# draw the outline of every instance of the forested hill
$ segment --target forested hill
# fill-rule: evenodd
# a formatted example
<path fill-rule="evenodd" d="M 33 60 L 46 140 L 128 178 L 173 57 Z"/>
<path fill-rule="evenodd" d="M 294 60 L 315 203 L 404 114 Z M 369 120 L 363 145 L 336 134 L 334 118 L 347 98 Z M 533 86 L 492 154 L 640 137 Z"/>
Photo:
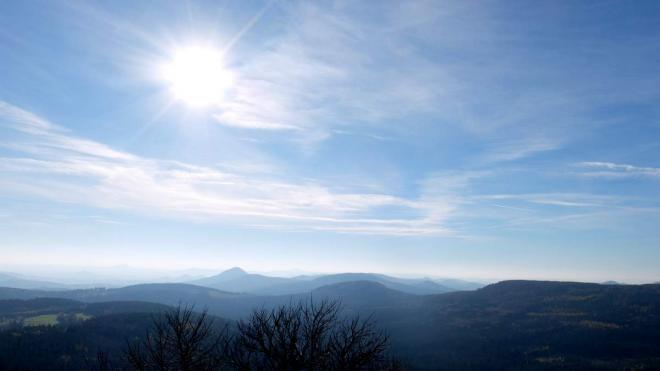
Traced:
<path fill-rule="evenodd" d="M 505 281 L 473 291 L 464 291 L 433 295 L 415 295 L 398 291 L 372 281 L 354 281 L 321 287 L 310 293 L 314 300 L 341 299 L 345 312 L 372 316 L 379 326 L 390 334 L 394 354 L 416 369 L 646 369 L 660 369 L 660 285 L 611 285 L 565 282 Z M 268 308 L 310 298 L 310 294 L 287 296 L 262 296 L 229 294 L 220 291 L 189 285 L 140 285 L 99 294 L 92 291 L 71 291 L 58 293 L 68 298 L 74 293 L 80 301 L 97 302 L 92 304 L 60 299 L 42 299 L 26 302 L 18 300 L 0 301 L 0 311 L 4 317 L 11 316 L 10 306 L 35 311 L 41 300 L 43 305 L 67 307 L 69 311 L 81 311 L 81 306 L 105 305 L 100 298 L 116 300 L 135 300 L 136 295 L 165 304 L 176 303 L 177 297 L 181 302 L 201 305 L 219 317 L 242 318 L 256 308 Z M 94 321 L 84 321 L 74 329 L 84 332 L 80 341 L 93 341 L 106 316 L 92 315 Z M 116 332 L 112 336 L 137 336 L 135 330 L 148 324 L 138 322 L 138 318 L 148 321 L 149 316 L 132 315 L 132 329 Z M 38 296 L 44 292 L 0 289 L 0 297 L 14 296 L 21 298 Z M 34 341 L 49 342 L 38 333 L 51 333 L 57 326 L 47 332 L 36 332 L 29 327 L 24 346 Z M 69 330 L 57 334 L 60 341 Z M 11 351 L 0 356 L 11 357 Z M 115 321 L 117 317 L 108 317 L 108 321 Z"/>
<path fill-rule="evenodd" d="M 643 367 L 654 369 L 660 368 L 660 285 L 607 285 L 563 282 L 505 281 L 471 292 L 459 292 L 430 296 L 417 308 L 399 314 L 390 312 L 380 319 L 395 336 L 393 341 L 402 354 L 407 354 L 411 360 L 424 359 L 424 364 L 449 369 L 558 369 L 619 369 Z"/>

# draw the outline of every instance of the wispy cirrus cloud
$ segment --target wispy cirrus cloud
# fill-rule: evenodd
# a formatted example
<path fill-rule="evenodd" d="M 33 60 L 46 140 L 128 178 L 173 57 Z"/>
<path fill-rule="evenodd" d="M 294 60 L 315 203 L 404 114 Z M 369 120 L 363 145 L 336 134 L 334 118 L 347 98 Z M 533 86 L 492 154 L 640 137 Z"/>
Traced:
<path fill-rule="evenodd" d="M 76 137 L 65 129 L 29 112 L 0 101 L 0 126 L 20 134 L 18 139 L 1 144 L 9 154 L 0 159 L 0 188 L 3 193 L 21 193 L 57 201 L 108 209 L 125 210 L 153 216 L 179 218 L 209 222 L 233 223 L 252 227 L 323 230 L 345 233 L 360 233 L 398 235 L 451 234 L 450 230 L 443 224 L 453 209 L 451 197 L 430 199 L 424 195 L 417 199 L 408 199 L 386 194 L 336 192 L 326 186 L 310 181 L 296 182 L 253 174 L 247 175 L 174 161 L 145 158 L 115 149 L 101 143 Z M 388 209 L 387 218 L 377 211 Z"/>
<path fill-rule="evenodd" d="M 438 3 L 421 1 L 412 2 L 370 4 L 369 9 L 374 17 L 364 17 L 359 4 L 337 3 L 333 4 L 305 3 L 276 6 L 286 20 L 282 33 L 273 36 L 266 48 L 245 56 L 233 67 L 237 80 L 224 101 L 219 103 L 214 116 L 220 124 L 239 128 L 285 130 L 294 138 L 315 141 L 326 139 L 349 125 L 376 129 L 379 134 L 399 138 L 411 128 L 431 132 L 449 125 L 467 133 L 482 148 L 475 156 L 483 163 L 515 161 L 542 153 L 559 149 L 595 124 L 585 117 L 595 101 L 591 82 L 580 81 L 574 85 L 556 85 L 557 76 L 523 46 L 529 41 L 506 27 L 487 5 L 478 10 L 457 2 Z M 537 66 L 530 72 L 530 64 Z"/>
<path fill-rule="evenodd" d="M 448 171 L 432 173 L 419 182 L 417 197 L 401 197 L 383 192 L 373 193 L 341 191 L 314 181 L 279 177 L 256 171 L 245 173 L 229 167 L 217 168 L 176 161 L 147 158 L 116 149 L 101 143 L 77 137 L 69 131 L 34 114 L 6 103 L 0 103 L 0 128 L 18 134 L 11 140 L 0 143 L 5 153 L 0 159 L 0 192 L 7 194 L 25 194 L 58 202 L 85 205 L 102 209 L 119 210 L 160 218 L 174 218 L 200 222 L 223 223 L 262 229 L 323 231 L 342 233 L 409 236 L 428 235 L 460 236 L 479 232 L 479 228 L 468 227 L 481 220 L 502 228 L 530 226 L 551 223 L 585 223 L 608 214 L 656 211 L 653 207 L 636 205 L 621 197 L 583 193 L 483 193 L 478 185 L 501 176 L 496 170 L 480 171 Z M 584 162 L 580 167 L 613 173 L 617 176 L 658 176 L 658 169 L 600 162 Z"/>
<path fill-rule="evenodd" d="M 626 164 L 620 164 L 609 162 L 580 162 L 575 165 L 586 170 L 580 173 L 581 176 L 600 178 L 610 178 L 614 179 L 619 178 L 642 177 L 647 178 L 660 178 L 660 168 L 652 167 L 643 167 Z"/>
<path fill-rule="evenodd" d="M 239 129 L 260 130 L 265 134 L 314 144 L 343 131 L 404 140 L 408 133 L 443 133 L 448 125 L 468 136 L 475 152 L 467 155 L 482 164 L 514 161 L 560 149 L 600 124 L 591 115 L 592 108 L 612 103 L 613 96 L 603 94 L 603 85 L 615 64 L 588 65 L 589 71 L 599 68 L 599 79 L 591 79 L 581 63 L 584 56 L 558 53 L 545 56 L 545 50 L 538 50 L 533 35 L 511 27 L 510 19 L 527 19 L 519 14 L 542 12 L 536 7 L 502 7 L 483 4 L 476 6 L 462 2 L 407 1 L 372 4 L 337 2 L 273 2 L 261 7 L 238 28 L 219 31 L 210 27 L 207 33 L 224 35 L 216 40 L 219 47 L 228 47 L 226 59 L 235 81 L 222 101 L 207 113 L 221 125 Z M 81 15 L 69 20 L 87 33 L 100 34 L 114 52 L 107 59 L 125 57 L 115 62 L 123 67 L 159 64 L 169 51 L 165 48 L 179 42 L 176 37 L 190 37 L 183 28 L 167 23 L 174 30 L 168 39 L 157 33 L 158 27 L 140 29 L 98 5 L 87 5 L 77 11 Z M 219 23 L 191 5 L 192 18 L 199 27 Z M 265 30 L 269 33 L 253 46 L 245 37 Z M 549 50 L 562 50 L 563 41 L 548 38 Z M 269 28 L 270 22 L 277 22 L 277 28 Z"/>
<path fill-rule="evenodd" d="M 482 200 L 499 200 L 504 201 L 508 200 L 540 205 L 571 207 L 583 208 L 584 207 L 614 207 L 624 202 L 625 198 L 618 196 L 614 196 L 583 193 L 561 193 L 555 192 L 553 193 L 533 193 L 511 194 L 494 194 L 479 196 L 477 197 Z"/>
<path fill-rule="evenodd" d="M 503 141 L 495 142 L 491 149 L 486 150 L 480 157 L 486 162 L 501 162 L 518 160 L 538 153 L 554 150 L 561 147 L 562 141 L 556 138 L 538 137 L 527 137 L 518 139 L 510 139 Z"/>
<path fill-rule="evenodd" d="M 600 230 L 604 228 L 612 230 L 643 215 L 650 216 L 657 216 L 660 212 L 660 208 L 655 201 L 639 197 L 619 195 L 608 195 L 589 193 L 553 192 L 545 193 L 496 194 L 474 195 L 468 198 L 469 203 L 477 210 L 473 210 L 477 217 L 486 221 L 485 231 L 496 229 L 507 230 L 560 230 L 564 229 L 575 230 Z"/>
<path fill-rule="evenodd" d="M 235 69 L 237 81 L 225 100 L 218 103 L 218 112 L 213 115 L 220 124 L 243 128 L 281 130 L 300 130 L 301 135 L 315 137 L 332 134 L 331 127 L 340 127 L 357 123 L 369 123 L 400 118 L 410 113 L 431 111 L 443 85 L 447 86 L 446 76 L 430 62 L 415 54 L 400 55 L 395 60 L 400 40 L 394 40 L 383 27 L 361 19 L 348 9 L 301 3 L 294 6 L 281 6 L 289 21 L 282 35 L 276 36 L 268 48 L 249 57 Z M 390 61 L 394 66 L 384 67 L 383 61 Z"/>

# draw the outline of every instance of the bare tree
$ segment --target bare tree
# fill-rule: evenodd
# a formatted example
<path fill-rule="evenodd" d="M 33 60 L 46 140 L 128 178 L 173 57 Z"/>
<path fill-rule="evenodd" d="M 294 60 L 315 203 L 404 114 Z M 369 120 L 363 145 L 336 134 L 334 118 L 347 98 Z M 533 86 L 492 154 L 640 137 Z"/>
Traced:
<path fill-rule="evenodd" d="M 397 368 L 387 359 L 388 338 L 383 332 L 378 330 L 371 318 L 363 320 L 358 317 L 348 319 L 340 315 L 340 304 L 335 301 L 322 301 L 317 303 L 310 301 L 279 307 L 271 310 L 263 309 L 254 311 L 247 320 L 238 322 L 232 334 L 226 330 L 218 331 L 206 312 L 195 314 L 191 307 L 179 308 L 156 319 L 152 328 L 141 342 L 130 344 L 126 353 L 127 359 L 131 367 L 138 370 L 218 370 L 222 369 L 237 370 L 387 370 Z"/>
<path fill-rule="evenodd" d="M 357 317 L 339 324 L 330 337 L 330 368 L 338 370 L 349 370 L 380 369 L 385 368 L 386 360 L 384 356 L 388 346 L 388 338 L 381 331 L 377 330 L 371 318 L 364 321 Z"/>
<path fill-rule="evenodd" d="M 198 314 L 194 312 L 193 307 L 179 307 L 154 319 L 152 329 L 148 331 L 143 341 L 136 343 L 129 343 L 126 355 L 128 362 L 133 369 L 140 370 L 157 370 L 161 371 L 174 370 L 188 371 L 207 370 L 218 370 L 223 362 L 219 357 L 220 344 L 225 343 L 225 332 L 216 330 L 213 320 L 209 318 L 206 311 Z"/>
<path fill-rule="evenodd" d="M 89 359 L 85 359 L 86 369 L 97 371 L 110 371 L 115 369 L 111 361 L 109 356 L 107 352 L 102 351 L 98 351 L 96 355 L 96 359 L 93 361 Z"/>
<path fill-rule="evenodd" d="M 282 306 L 273 310 L 261 310 L 253 312 L 247 321 L 239 321 L 237 328 L 237 332 L 225 345 L 225 358 L 232 368 L 243 370 L 357 370 L 386 369 L 391 368 L 386 356 L 389 339 L 383 332 L 378 330 L 371 319 L 362 320 L 358 317 L 348 320 L 340 316 L 340 304 L 336 301 L 323 301 L 316 303 L 310 301 L 294 305 Z"/>

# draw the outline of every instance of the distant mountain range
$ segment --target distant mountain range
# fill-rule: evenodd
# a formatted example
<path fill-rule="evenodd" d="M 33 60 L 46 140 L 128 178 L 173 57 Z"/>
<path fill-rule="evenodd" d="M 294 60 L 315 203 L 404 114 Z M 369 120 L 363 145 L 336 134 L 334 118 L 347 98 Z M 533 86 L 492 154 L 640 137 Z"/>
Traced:
<path fill-rule="evenodd" d="M 363 273 L 347 273 L 323 275 L 302 275 L 294 277 L 277 277 L 260 274 L 249 273 L 240 268 L 236 267 L 215 275 L 202 278 L 197 277 L 186 279 L 186 275 L 172 278 L 161 278 L 150 282 L 168 282 L 187 283 L 235 293 L 246 293 L 258 295 L 286 295 L 309 292 L 322 286 L 335 283 L 363 280 L 381 283 L 388 287 L 409 293 L 423 295 L 441 293 L 459 290 L 473 290 L 484 286 L 480 283 L 454 279 L 408 279 L 389 276 L 381 274 Z M 80 271 L 81 280 L 77 280 L 75 284 L 54 282 L 50 280 L 36 279 L 13 273 L 5 272 L 0 272 L 0 287 L 46 290 L 67 290 L 97 287 L 123 287 L 145 281 L 127 281 L 121 282 L 105 276 L 99 276 L 89 272 Z M 91 281 L 85 282 L 84 277 L 88 277 Z"/>
<path fill-rule="evenodd" d="M 422 295 L 435 294 L 459 290 L 470 290 L 479 288 L 484 285 L 478 283 L 459 280 L 455 280 L 407 279 L 394 277 L 381 274 L 363 273 L 348 273 L 311 276 L 299 276 L 290 278 L 266 276 L 266 275 L 248 273 L 240 268 L 236 267 L 214 276 L 190 281 L 189 283 L 231 292 L 240 292 L 261 295 L 287 295 L 310 292 L 320 287 L 336 283 L 356 281 L 368 281 L 380 283 L 387 287 L 408 293 Z"/>
<path fill-rule="evenodd" d="M 36 280 L 25 278 L 21 276 L 9 273 L 0 272 L 0 287 L 9 287 L 25 289 L 40 289 L 53 290 L 66 289 L 67 285 L 51 282 L 46 281 Z"/>
<path fill-rule="evenodd" d="M 607 285 L 624 285 L 626 284 L 621 282 L 610 280 L 609 281 L 605 281 L 600 284 Z"/>

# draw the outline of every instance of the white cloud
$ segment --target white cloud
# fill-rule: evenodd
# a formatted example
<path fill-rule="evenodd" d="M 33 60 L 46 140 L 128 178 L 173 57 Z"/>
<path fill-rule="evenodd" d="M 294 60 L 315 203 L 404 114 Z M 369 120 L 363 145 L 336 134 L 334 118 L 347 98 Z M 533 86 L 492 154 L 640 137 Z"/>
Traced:
<path fill-rule="evenodd" d="M 620 164 L 608 162 L 582 162 L 575 164 L 578 166 L 589 170 L 579 174 L 586 177 L 607 178 L 611 178 L 613 179 L 618 178 L 643 177 L 660 178 L 660 168 L 650 167 L 642 167 L 626 164 Z"/>
<path fill-rule="evenodd" d="M 491 194 L 475 195 L 466 198 L 472 208 L 472 213 L 485 222 L 486 230 L 504 229 L 509 230 L 540 230 L 544 231 L 565 229 L 576 230 L 612 230 L 621 228 L 622 224 L 633 222 L 641 215 L 658 215 L 660 211 L 655 201 L 645 198 L 620 195 L 607 195 L 588 193 L 555 192 L 550 193 Z"/>
<path fill-rule="evenodd" d="M 533 193 L 529 194 L 497 194 L 478 196 L 477 198 L 481 200 L 502 200 L 519 201 L 532 204 L 543 205 L 571 207 L 611 207 L 618 204 L 623 200 L 619 197 L 608 196 L 580 193 Z"/>
<path fill-rule="evenodd" d="M 415 53 L 400 50 L 404 42 L 386 26 L 362 18 L 350 9 L 339 6 L 322 6 L 318 4 L 304 3 L 299 6 L 282 6 L 280 10 L 284 11 L 289 21 L 282 35 L 274 36 L 266 49 L 244 58 L 235 71 L 237 80 L 226 100 L 218 105 L 219 111 L 213 116 L 222 124 L 237 127 L 259 129 L 301 129 L 298 134 L 314 139 L 327 137 L 316 132 L 331 134 L 333 127 L 340 127 L 348 124 L 371 123 L 403 118 L 412 113 L 429 112 L 434 110 L 442 93 L 447 88 L 450 78 L 432 63 Z"/>
<path fill-rule="evenodd" d="M 599 101 L 589 74 L 581 73 L 568 80 L 569 69 L 557 68 L 557 60 L 539 58 L 538 49 L 527 47 L 534 36 L 511 29 L 509 19 L 517 16 L 485 4 L 478 6 L 458 1 L 414 1 L 366 3 L 337 1 L 325 2 L 273 2 L 253 17 L 239 21 L 232 19 L 216 29 L 210 26 L 218 21 L 199 9 L 190 16 L 196 25 L 192 36 L 188 24 L 180 30 L 174 21 L 162 26 L 174 31 L 165 38 L 157 26 L 140 29 L 98 6 L 73 7 L 77 16 L 67 20 L 104 42 L 103 53 L 111 54 L 108 59 L 129 58 L 115 61 L 127 74 L 143 82 L 147 71 L 125 71 L 130 66 L 151 66 L 160 62 L 172 44 L 185 43 L 189 37 L 211 34 L 211 42 L 228 48 L 227 66 L 235 77 L 235 83 L 219 106 L 207 112 L 220 124 L 235 128 L 269 131 L 306 145 L 321 141 L 339 132 L 351 132 L 407 140 L 410 133 L 438 134 L 447 131 L 443 126 L 450 126 L 469 136 L 475 152 L 467 155 L 485 163 L 512 161 L 559 148 L 595 126 L 587 113 Z"/>
<path fill-rule="evenodd" d="M 349 125 L 369 128 L 378 127 L 379 133 L 394 137 L 405 136 L 412 128 L 430 133 L 446 125 L 457 127 L 466 132 L 484 149 L 475 156 L 483 163 L 514 161 L 537 154 L 558 149 L 592 126 L 583 118 L 592 97 L 582 89 L 555 84 L 554 68 L 544 69 L 541 63 L 530 72 L 528 50 L 515 48 L 510 40 L 525 42 L 524 37 L 505 29 L 487 7 L 477 8 L 457 2 L 436 2 L 412 1 L 401 4 L 382 3 L 369 5 L 371 17 L 364 17 L 360 3 L 306 3 L 275 7 L 285 13 L 287 21 L 281 34 L 273 36 L 264 49 L 240 58 L 235 68 L 237 82 L 214 116 L 221 125 L 243 128 L 293 131 L 290 137 L 312 142 L 325 139 Z M 426 126 L 420 128 L 418 121 L 424 121 Z"/>
<path fill-rule="evenodd" d="M 511 161 L 521 159 L 537 153 L 554 150 L 561 146 L 561 141 L 553 138 L 546 138 L 548 137 L 538 138 L 530 137 L 518 140 L 509 140 L 497 143 L 494 143 L 493 148 L 486 151 L 482 156 L 483 160 L 489 162 Z"/>
<path fill-rule="evenodd" d="M 442 223 L 453 209 L 445 205 L 450 203 L 440 198 L 412 200 L 386 194 L 337 192 L 313 181 L 295 182 L 253 174 L 248 175 L 174 161 L 145 158 L 117 150 L 100 143 L 76 137 L 63 128 L 9 104 L 0 102 L 0 125 L 19 133 L 19 139 L 3 145 L 10 155 L 0 158 L 0 188 L 1 192 L 21 193 L 45 198 L 59 202 L 68 202 L 102 208 L 127 210 L 153 216 L 182 218 L 201 221 L 239 224 L 258 227 L 327 230 L 348 233 L 364 233 L 398 235 L 447 234 L 451 232 Z M 386 218 L 378 211 L 385 208 L 393 218 Z"/>
<path fill-rule="evenodd" d="M 208 167 L 175 161 L 147 158 L 114 149 L 101 143 L 76 137 L 72 133 L 33 114 L 0 101 L 0 127 L 15 133 L 10 142 L 0 143 L 4 153 L 0 160 L 0 194 L 22 194 L 60 202 L 84 205 L 103 209 L 122 210 L 158 218 L 174 218 L 192 221 L 238 225 L 262 229 L 324 231 L 342 233 L 411 236 L 420 235 L 446 235 L 457 236 L 480 234 L 480 228 L 469 227 L 483 223 L 504 228 L 538 224 L 589 221 L 602 217 L 603 213 L 622 213 L 657 212 L 652 206 L 638 206 L 628 198 L 580 193 L 548 193 L 484 194 L 477 185 L 503 175 L 495 169 L 487 171 L 448 171 L 431 174 L 417 185 L 418 196 L 405 198 L 389 194 L 383 190 L 354 192 L 333 188 L 311 180 L 278 177 L 272 172 L 239 172 L 229 167 Z M 658 169 L 600 162 L 583 162 L 579 167 L 629 176 L 658 176 Z"/>

